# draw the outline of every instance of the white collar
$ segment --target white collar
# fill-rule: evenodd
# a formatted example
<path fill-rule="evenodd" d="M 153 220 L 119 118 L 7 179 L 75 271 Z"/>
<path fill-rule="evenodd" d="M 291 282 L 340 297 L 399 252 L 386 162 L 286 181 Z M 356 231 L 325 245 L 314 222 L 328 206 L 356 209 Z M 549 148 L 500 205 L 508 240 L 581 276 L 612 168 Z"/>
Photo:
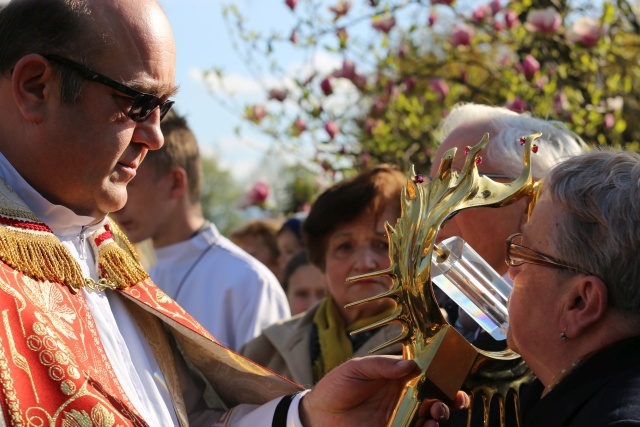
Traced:
<path fill-rule="evenodd" d="M 27 182 L 6 158 L 1 152 L 0 154 L 0 175 L 36 216 L 46 224 L 53 232 L 57 236 L 61 236 L 76 235 L 87 230 L 92 231 L 98 228 L 106 222 L 106 218 L 96 224 L 89 227 L 88 225 L 95 221 L 95 217 L 77 215 L 71 210 L 65 206 L 53 204 L 46 199 Z"/>

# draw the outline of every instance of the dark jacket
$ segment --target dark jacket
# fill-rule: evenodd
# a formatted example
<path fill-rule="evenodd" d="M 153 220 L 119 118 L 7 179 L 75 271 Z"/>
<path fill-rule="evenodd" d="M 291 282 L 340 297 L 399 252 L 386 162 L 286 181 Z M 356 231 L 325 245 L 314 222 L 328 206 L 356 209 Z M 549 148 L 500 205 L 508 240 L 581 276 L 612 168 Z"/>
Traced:
<path fill-rule="evenodd" d="M 537 402 L 525 416 L 525 427 L 562 427 L 640 426 L 640 336 L 613 344 L 591 357 L 576 368 L 544 397 Z"/>

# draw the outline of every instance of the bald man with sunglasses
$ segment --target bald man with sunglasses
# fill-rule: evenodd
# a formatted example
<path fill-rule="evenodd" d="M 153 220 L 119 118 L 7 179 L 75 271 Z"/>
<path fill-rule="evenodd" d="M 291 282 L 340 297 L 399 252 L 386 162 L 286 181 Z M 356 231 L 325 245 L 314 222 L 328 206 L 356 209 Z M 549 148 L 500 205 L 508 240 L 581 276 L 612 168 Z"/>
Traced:
<path fill-rule="evenodd" d="M 0 323 L 0 416 L 7 425 L 113 425 L 124 426 L 305 425 L 384 425 L 407 377 L 417 369 L 413 362 L 381 357 L 364 358 L 342 365 L 306 395 L 301 388 L 221 346 L 200 324 L 155 286 L 136 259 L 127 239 L 106 216 L 126 204 L 127 188 L 148 151 L 163 146 L 160 119 L 170 110 L 175 92 L 175 45 L 168 19 L 155 0 L 13 0 L 0 11 Z M 421 413 L 427 418 L 446 419 L 449 409 L 441 403 L 426 402 Z M 203 391 L 208 381 L 214 391 L 205 398 Z M 462 406 L 466 397 L 460 393 L 457 403 Z"/>

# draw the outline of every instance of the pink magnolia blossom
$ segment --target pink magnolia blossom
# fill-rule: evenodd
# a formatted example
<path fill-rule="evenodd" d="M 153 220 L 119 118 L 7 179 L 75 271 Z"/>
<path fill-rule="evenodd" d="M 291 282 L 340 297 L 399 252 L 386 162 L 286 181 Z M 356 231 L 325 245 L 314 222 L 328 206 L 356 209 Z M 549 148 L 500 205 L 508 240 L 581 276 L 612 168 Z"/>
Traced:
<path fill-rule="evenodd" d="M 431 28 L 437 21 L 438 16 L 437 13 L 433 10 L 431 10 L 428 20 L 428 24 Z"/>
<path fill-rule="evenodd" d="M 373 134 L 373 133 L 377 126 L 381 124 L 381 120 L 375 119 L 371 117 L 367 117 L 364 124 L 364 128 L 365 132 L 369 135 Z"/>
<path fill-rule="evenodd" d="M 471 20 L 476 23 L 482 23 L 487 17 L 490 12 L 489 6 L 487 5 L 479 5 L 472 13 Z"/>
<path fill-rule="evenodd" d="M 520 68 L 527 80 L 531 80 L 540 69 L 540 64 L 534 56 L 528 54 L 520 64 L 521 66 Z"/>
<path fill-rule="evenodd" d="M 559 115 L 565 112 L 569 109 L 569 103 L 566 95 L 564 92 L 560 91 L 560 93 L 559 91 L 554 99 L 553 106 L 554 113 L 558 114 Z"/>
<path fill-rule="evenodd" d="M 265 106 L 261 104 L 255 104 L 248 108 L 245 114 L 245 117 L 252 122 L 259 123 L 265 118 L 267 114 L 267 110 Z"/>
<path fill-rule="evenodd" d="M 334 20 L 336 20 L 345 15 L 348 13 L 352 5 L 350 1 L 348 1 L 340 0 L 338 4 L 336 6 L 328 7 L 329 10 L 334 13 Z"/>
<path fill-rule="evenodd" d="M 285 0 L 285 4 L 293 11 L 298 3 L 298 0 Z"/>
<path fill-rule="evenodd" d="M 502 6 L 500 2 L 500 0 L 492 0 L 488 5 L 492 15 L 494 16 L 499 12 L 502 10 Z"/>
<path fill-rule="evenodd" d="M 302 133 L 307 129 L 306 123 L 303 119 L 299 118 L 297 118 L 292 125 L 291 131 L 294 136 L 298 136 Z"/>
<path fill-rule="evenodd" d="M 451 35 L 449 42 L 453 47 L 464 46 L 469 46 L 474 35 L 474 31 L 473 28 L 466 26 L 459 26 L 461 27 L 456 27 Z"/>
<path fill-rule="evenodd" d="M 329 78 L 324 78 L 321 82 L 320 84 L 322 91 L 325 96 L 330 96 L 333 92 L 333 88 L 331 82 Z"/>
<path fill-rule="evenodd" d="M 386 110 L 388 106 L 388 98 L 384 96 L 375 100 L 373 105 L 372 108 L 372 113 L 377 116 L 381 116 Z"/>
<path fill-rule="evenodd" d="M 293 29 L 291 33 L 289 38 L 290 42 L 294 44 L 294 45 L 298 44 L 299 38 L 298 31 L 297 29 Z"/>
<path fill-rule="evenodd" d="M 409 48 L 407 44 L 406 43 L 402 43 L 398 50 L 398 57 L 403 58 L 405 58 L 408 52 Z"/>
<path fill-rule="evenodd" d="M 406 93 L 412 93 L 416 85 L 417 81 L 416 77 L 412 76 L 405 78 L 403 82 L 405 88 L 404 92 Z"/>
<path fill-rule="evenodd" d="M 336 30 L 336 35 L 338 38 L 340 46 L 344 48 L 349 37 L 347 30 L 343 27 L 341 27 Z"/>
<path fill-rule="evenodd" d="M 332 139 L 338 134 L 340 130 L 338 124 L 331 120 L 330 120 L 325 123 L 325 130 L 331 139 Z"/>
<path fill-rule="evenodd" d="M 245 195 L 243 204 L 242 202 L 240 207 L 247 208 L 245 207 L 255 206 L 264 207 L 265 204 L 270 193 L 270 188 L 268 184 L 261 180 L 258 180 L 253 186 Z"/>
<path fill-rule="evenodd" d="M 268 99 L 273 100 L 279 101 L 280 102 L 284 101 L 287 97 L 289 93 L 290 92 L 286 89 L 282 88 L 278 89 L 279 88 L 275 88 L 268 91 Z"/>
<path fill-rule="evenodd" d="M 604 118 L 604 124 L 607 129 L 610 129 L 614 127 L 615 125 L 615 116 L 611 113 L 607 113 Z"/>
<path fill-rule="evenodd" d="M 468 73 L 466 69 L 464 69 L 460 71 L 459 78 L 463 84 L 466 84 L 467 82 L 468 77 Z"/>
<path fill-rule="evenodd" d="M 500 20 L 494 20 L 493 22 L 493 26 L 494 30 L 498 32 L 503 30 L 505 26 Z"/>
<path fill-rule="evenodd" d="M 586 47 L 594 47 L 602 37 L 604 35 L 605 31 L 602 24 L 598 21 L 592 18 L 586 17 L 582 17 L 575 22 L 568 33 L 569 40 L 581 44 Z"/>
<path fill-rule="evenodd" d="M 355 64 L 352 60 L 345 59 L 340 69 L 334 71 L 332 74 L 333 77 L 340 78 L 352 79 L 356 75 L 355 68 Z"/>
<path fill-rule="evenodd" d="M 515 97 L 515 98 L 508 103 L 507 102 L 506 108 L 515 112 L 520 113 L 521 113 L 527 110 L 528 108 L 527 102 L 518 97 Z"/>
<path fill-rule="evenodd" d="M 361 167 L 367 167 L 371 161 L 371 156 L 369 152 L 368 151 L 364 151 L 361 155 L 360 160 Z"/>
<path fill-rule="evenodd" d="M 517 14 L 514 10 L 508 9 L 504 14 L 504 18 L 506 27 L 510 29 L 519 24 L 519 19 Z"/>
<path fill-rule="evenodd" d="M 540 90 L 543 90 L 545 86 L 549 83 L 549 76 L 545 74 L 538 77 L 535 82 L 535 86 Z"/>
<path fill-rule="evenodd" d="M 549 7 L 545 9 L 538 9 L 532 10 L 528 13 L 526 21 L 526 26 L 530 31 L 534 32 L 549 33 L 547 34 L 555 33 L 560 27 L 562 23 L 562 17 L 554 7 Z"/>
<path fill-rule="evenodd" d="M 351 81 L 357 89 L 362 90 L 366 87 L 367 81 L 367 79 L 365 75 L 360 74 L 356 73 L 351 80 Z"/>
<path fill-rule="evenodd" d="M 382 18 L 373 20 L 372 23 L 373 28 L 386 34 L 388 34 L 391 30 L 396 24 L 396 20 L 393 15 L 389 15 Z"/>
<path fill-rule="evenodd" d="M 449 92 L 449 88 L 445 80 L 441 78 L 435 78 L 430 80 L 429 84 L 430 90 L 436 93 L 441 101 L 447 96 Z"/>

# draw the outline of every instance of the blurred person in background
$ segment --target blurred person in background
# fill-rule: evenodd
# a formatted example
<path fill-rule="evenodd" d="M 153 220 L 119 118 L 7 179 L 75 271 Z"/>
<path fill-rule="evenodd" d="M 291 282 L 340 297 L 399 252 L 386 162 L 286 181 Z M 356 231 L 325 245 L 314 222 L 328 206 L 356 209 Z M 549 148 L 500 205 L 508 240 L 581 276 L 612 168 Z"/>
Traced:
<path fill-rule="evenodd" d="M 303 224 L 303 233 L 310 261 L 321 271 L 327 295 L 320 303 L 307 312 L 271 326 L 259 337 L 251 341 L 241 350 L 242 354 L 272 370 L 301 384 L 312 385 L 333 369 L 351 358 L 366 355 L 372 349 L 397 336 L 401 329 L 395 324 L 352 336 L 350 332 L 389 315 L 396 305 L 391 299 L 385 299 L 345 309 L 344 305 L 386 292 L 392 285 L 389 277 L 378 277 L 351 283 L 346 278 L 388 268 L 390 264 L 388 240 L 384 222 L 395 224 L 400 214 L 400 193 L 407 180 L 402 172 L 386 164 L 366 169 L 354 177 L 344 180 L 325 191 L 317 198 Z M 401 347 L 397 345 L 380 351 L 387 354 L 401 354 Z"/>
<path fill-rule="evenodd" d="M 281 226 L 280 221 L 272 218 L 259 218 L 250 221 L 246 224 L 229 232 L 229 239 L 234 243 L 263 264 L 281 281 L 283 272 L 279 261 L 279 251 L 276 236 Z"/>
<path fill-rule="evenodd" d="M 314 306 L 325 297 L 325 286 L 322 272 L 308 260 L 308 254 L 306 250 L 302 250 L 293 256 L 285 268 L 282 284 L 289 302 L 292 315 L 294 316 L 306 311 Z"/>
<path fill-rule="evenodd" d="M 150 151 L 127 188 L 128 200 L 124 207 L 112 215 L 135 244 L 149 238 L 153 241 L 156 263 L 150 271 L 151 277 L 159 287 L 182 306 L 222 343 L 236 350 L 249 340 L 260 334 L 264 328 L 279 320 L 290 317 L 288 301 L 278 281 L 269 269 L 220 234 L 214 224 L 205 220 L 200 203 L 202 173 L 197 141 L 185 118 L 171 111 L 160 124 L 165 142 L 160 150 Z"/>
<path fill-rule="evenodd" d="M 286 220 L 282 225 L 276 234 L 276 241 L 279 253 L 279 265 L 283 272 L 285 271 L 287 265 L 293 257 L 305 248 L 305 247 L 302 235 L 302 225 L 304 218 L 297 215 Z"/>

